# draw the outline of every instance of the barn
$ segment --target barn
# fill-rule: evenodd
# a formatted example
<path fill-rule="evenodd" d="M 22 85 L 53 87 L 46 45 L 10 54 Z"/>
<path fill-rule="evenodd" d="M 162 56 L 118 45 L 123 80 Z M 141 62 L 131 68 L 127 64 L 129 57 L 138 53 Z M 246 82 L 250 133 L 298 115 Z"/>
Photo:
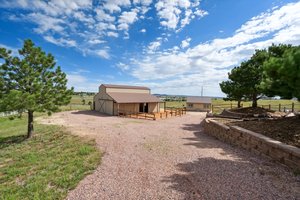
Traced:
<path fill-rule="evenodd" d="M 107 84 L 103 84 L 99 86 L 99 91 L 94 97 L 94 110 L 110 115 L 117 115 L 137 113 L 149 113 L 160 112 L 160 104 L 161 100 L 155 96 L 150 94 L 152 93 L 148 87 L 135 86 L 117 85 Z"/>
<path fill-rule="evenodd" d="M 198 96 L 194 96 L 192 97 L 187 97 L 187 110 L 190 111 L 210 111 L 211 109 L 211 98 L 209 97 Z"/>

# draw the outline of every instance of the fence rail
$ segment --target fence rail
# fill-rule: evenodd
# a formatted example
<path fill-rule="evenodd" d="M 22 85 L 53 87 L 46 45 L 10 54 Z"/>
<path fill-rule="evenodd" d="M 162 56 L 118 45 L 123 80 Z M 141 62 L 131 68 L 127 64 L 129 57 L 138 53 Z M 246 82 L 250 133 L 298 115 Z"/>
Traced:
<path fill-rule="evenodd" d="M 166 118 L 174 116 L 181 116 L 185 114 L 186 114 L 186 108 L 165 108 L 167 109 L 163 112 L 155 112 L 151 113 L 139 112 L 124 110 L 119 110 L 118 112 L 118 116 L 125 117 L 143 119 L 149 119 L 153 120 Z"/>
<path fill-rule="evenodd" d="M 258 104 L 258 108 L 259 107 L 266 109 L 283 112 L 300 112 L 300 103 L 293 103 L 295 102 L 288 104 L 280 104 L 282 103 L 276 104 Z M 221 112 L 225 109 L 230 109 L 237 108 L 237 104 L 229 103 L 231 104 L 216 104 L 212 105 L 212 112 L 215 113 Z M 241 104 L 241 107 L 243 107 L 243 104 Z"/>

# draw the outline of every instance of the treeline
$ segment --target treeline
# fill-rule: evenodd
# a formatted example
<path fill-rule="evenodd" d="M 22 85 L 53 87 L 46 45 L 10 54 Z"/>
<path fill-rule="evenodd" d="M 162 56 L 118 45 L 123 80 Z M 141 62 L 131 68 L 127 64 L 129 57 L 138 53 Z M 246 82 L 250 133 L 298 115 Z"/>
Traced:
<path fill-rule="evenodd" d="M 94 92 L 75 92 L 72 94 L 82 96 L 93 96 L 97 94 Z"/>
<path fill-rule="evenodd" d="M 252 101 L 252 107 L 257 107 L 257 101 L 263 97 L 267 96 L 268 97 L 280 96 L 281 98 L 288 99 L 296 98 L 300 101 L 300 46 L 295 46 L 282 44 L 276 45 L 274 44 L 266 49 L 256 50 L 250 59 L 243 62 L 238 66 L 234 67 L 228 75 L 228 80 L 220 83 L 220 89 L 228 96 L 223 100 L 234 100 L 238 102 L 238 108 L 240 106 L 241 101 Z"/>

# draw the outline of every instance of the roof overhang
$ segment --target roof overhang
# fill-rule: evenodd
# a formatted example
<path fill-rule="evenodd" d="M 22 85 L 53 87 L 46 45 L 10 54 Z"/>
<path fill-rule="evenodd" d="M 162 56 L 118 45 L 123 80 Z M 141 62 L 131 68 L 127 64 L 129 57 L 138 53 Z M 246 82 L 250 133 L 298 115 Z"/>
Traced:
<path fill-rule="evenodd" d="M 123 93 L 111 92 L 106 93 L 117 103 L 155 103 L 162 102 L 160 99 L 153 95 L 145 93 Z"/>

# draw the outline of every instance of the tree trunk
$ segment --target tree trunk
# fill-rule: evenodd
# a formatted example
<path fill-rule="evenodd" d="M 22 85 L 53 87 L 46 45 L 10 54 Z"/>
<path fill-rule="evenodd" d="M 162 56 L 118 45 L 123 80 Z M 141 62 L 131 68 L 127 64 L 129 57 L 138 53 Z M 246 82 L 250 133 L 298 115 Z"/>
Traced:
<path fill-rule="evenodd" d="M 241 106 L 241 100 L 238 100 L 238 104 L 237 105 L 239 109 Z"/>
<path fill-rule="evenodd" d="M 28 111 L 28 127 L 27 138 L 30 138 L 33 134 L 33 111 L 29 110 Z"/>
<path fill-rule="evenodd" d="M 252 107 L 255 108 L 257 107 L 257 100 L 256 96 L 254 97 L 253 98 L 252 103 Z"/>

